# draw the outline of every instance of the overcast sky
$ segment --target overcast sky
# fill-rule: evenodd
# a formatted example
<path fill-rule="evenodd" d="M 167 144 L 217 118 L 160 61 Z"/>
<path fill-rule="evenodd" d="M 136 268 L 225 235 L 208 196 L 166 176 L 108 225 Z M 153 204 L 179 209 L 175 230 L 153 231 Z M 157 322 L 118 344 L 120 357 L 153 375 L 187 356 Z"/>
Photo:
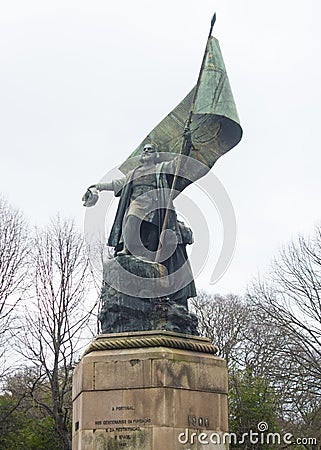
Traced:
<path fill-rule="evenodd" d="M 233 205 L 237 222 L 237 245 L 234 257 L 224 277 L 216 285 L 208 287 L 206 270 L 196 283 L 213 292 L 243 292 L 246 285 L 259 270 L 263 274 L 279 247 L 300 232 L 309 232 L 320 222 L 321 164 L 319 137 L 320 124 L 321 36 L 320 28 L 321 6 L 317 0 L 296 1 L 218 0 L 109 1 L 105 0 L 23 1 L 12 0 L 1 4 L 0 19 L 0 136 L 1 162 L 0 191 L 10 202 L 23 210 L 31 224 L 43 225 L 56 213 L 75 218 L 79 228 L 83 226 L 85 210 L 80 200 L 86 186 L 96 182 L 126 158 L 152 128 L 181 100 L 196 82 L 212 14 L 215 10 L 218 18 L 213 33 L 219 40 L 244 133 L 241 143 L 218 161 L 212 170 L 226 189 Z M 219 230 L 211 229 L 212 235 L 220 237 Z"/>

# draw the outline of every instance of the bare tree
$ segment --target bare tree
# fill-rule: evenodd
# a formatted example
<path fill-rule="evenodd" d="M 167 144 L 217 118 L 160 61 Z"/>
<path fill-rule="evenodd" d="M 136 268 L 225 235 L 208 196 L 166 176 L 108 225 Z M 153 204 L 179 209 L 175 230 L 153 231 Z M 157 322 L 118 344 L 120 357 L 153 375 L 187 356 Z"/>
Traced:
<path fill-rule="evenodd" d="M 288 418 L 288 423 L 296 421 L 297 428 L 306 430 L 310 435 L 321 439 L 320 428 L 317 424 L 321 414 L 321 273 L 321 227 L 319 226 L 312 237 L 308 238 L 301 236 L 282 249 L 277 258 L 273 261 L 270 273 L 264 280 L 258 279 L 250 286 L 247 297 L 249 302 L 276 323 L 279 331 L 284 337 L 282 348 L 278 350 L 282 363 L 277 366 L 278 374 L 273 374 L 283 388 L 284 398 L 284 417 Z"/>
<path fill-rule="evenodd" d="M 288 338 L 284 351 L 290 352 L 292 359 L 297 362 L 309 383 L 309 389 L 321 396 L 321 295 L 321 230 L 319 226 L 311 240 L 300 235 L 297 240 L 292 242 L 280 252 L 279 257 L 274 260 L 270 274 L 265 281 L 258 280 L 251 285 L 248 294 L 249 301 L 258 307 L 276 321 L 279 327 L 283 329 Z"/>
<path fill-rule="evenodd" d="M 275 430 L 277 420 L 278 398 L 275 392 L 274 383 L 269 376 L 270 370 L 275 367 L 278 361 L 277 342 L 281 342 L 278 336 L 278 329 L 272 321 L 261 311 L 249 304 L 244 297 L 230 294 L 225 296 L 200 292 L 197 298 L 193 299 L 192 305 L 198 317 L 200 333 L 210 338 L 212 342 L 219 347 L 219 355 L 227 361 L 229 373 L 229 413 L 230 429 L 240 437 L 245 433 L 256 429 L 258 423 L 263 420 L 268 421 L 270 429 Z"/>
<path fill-rule="evenodd" d="M 214 344 L 218 346 L 220 356 L 226 359 L 229 365 L 237 359 L 238 349 L 242 346 L 244 330 L 248 327 L 249 318 L 249 310 L 246 304 L 241 297 L 231 294 L 225 296 L 217 295 L 212 295 L 203 291 L 199 291 L 197 297 L 191 300 L 191 305 L 198 318 L 199 328 L 200 334 L 209 338 Z"/>
<path fill-rule="evenodd" d="M 56 429 L 60 436 L 62 443 L 62 449 L 71 449 L 70 428 L 70 414 L 71 404 L 70 400 L 72 371 L 79 351 L 88 340 L 88 334 L 86 330 L 93 305 L 87 306 L 87 296 L 91 282 L 90 266 L 83 240 L 76 230 L 72 222 L 62 221 L 57 217 L 46 230 L 36 232 L 31 256 L 33 269 L 32 276 L 34 291 L 25 310 L 25 321 L 24 330 L 19 339 L 19 350 L 37 370 L 38 378 L 35 382 L 32 392 L 34 401 L 48 412 L 55 422 Z M 45 396 L 39 394 L 42 388 L 47 388 L 44 379 L 49 382 L 50 390 L 50 401 L 44 401 Z"/>
<path fill-rule="evenodd" d="M 263 380 L 267 379 L 267 383 L 273 377 L 274 386 L 277 387 L 276 379 L 282 379 L 289 367 L 284 361 L 284 347 L 288 340 L 288 336 L 278 325 L 277 321 L 247 298 L 231 294 L 225 296 L 219 295 L 214 295 L 204 292 L 200 292 L 197 298 L 193 299 L 192 305 L 198 317 L 200 334 L 210 338 L 212 342 L 218 346 L 220 356 L 226 359 L 231 375 L 234 370 L 246 370 L 254 377 L 259 377 Z M 282 358 L 282 364 L 279 363 Z"/>
<path fill-rule="evenodd" d="M 26 275 L 28 268 L 29 239 L 28 232 L 28 226 L 21 212 L 9 205 L 7 201 L 0 197 L 0 354 L 2 370 L 1 376 L 4 372 L 6 367 L 5 360 L 6 356 L 5 351 L 8 338 L 8 334 L 12 329 L 12 321 L 15 310 L 23 292 L 26 287 Z"/>

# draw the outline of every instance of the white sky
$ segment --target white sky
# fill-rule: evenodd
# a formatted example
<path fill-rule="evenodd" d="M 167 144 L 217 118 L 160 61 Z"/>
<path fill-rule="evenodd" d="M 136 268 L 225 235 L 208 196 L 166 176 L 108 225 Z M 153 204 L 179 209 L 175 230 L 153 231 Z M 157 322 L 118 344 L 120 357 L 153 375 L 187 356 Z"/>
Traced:
<path fill-rule="evenodd" d="M 301 232 L 310 232 L 320 220 L 321 179 L 320 174 L 321 160 L 318 133 L 320 127 L 321 33 L 320 28 L 321 6 L 317 0 L 296 1 L 218 0 L 109 1 L 105 0 L 10 1 L 0 4 L 0 140 L 1 162 L 0 191 L 10 202 L 22 209 L 32 224 L 43 225 L 57 212 L 74 218 L 82 228 L 85 210 L 80 200 L 86 186 L 98 181 L 104 174 L 122 162 L 148 133 L 186 94 L 196 82 L 212 14 L 218 12 L 214 35 L 219 39 L 245 136 L 238 146 L 219 160 L 212 170 L 227 190 L 234 206 L 238 228 L 237 247 L 233 260 L 224 277 L 214 286 L 208 287 L 205 274 L 196 284 L 214 292 L 243 292 L 246 285 L 258 271 L 264 272 L 279 246 Z"/>

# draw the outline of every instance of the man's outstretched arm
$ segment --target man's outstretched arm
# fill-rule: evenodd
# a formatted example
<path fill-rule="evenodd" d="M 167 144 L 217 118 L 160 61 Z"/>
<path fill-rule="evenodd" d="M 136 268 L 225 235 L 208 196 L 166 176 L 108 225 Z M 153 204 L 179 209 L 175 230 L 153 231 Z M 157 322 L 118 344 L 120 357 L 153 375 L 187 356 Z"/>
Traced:
<path fill-rule="evenodd" d="M 125 181 L 125 177 L 124 177 L 120 179 L 116 179 L 108 182 L 100 183 L 96 184 L 95 186 L 98 191 L 103 191 L 105 190 L 110 191 L 114 191 L 115 196 L 119 196 L 123 187 L 124 187 Z"/>

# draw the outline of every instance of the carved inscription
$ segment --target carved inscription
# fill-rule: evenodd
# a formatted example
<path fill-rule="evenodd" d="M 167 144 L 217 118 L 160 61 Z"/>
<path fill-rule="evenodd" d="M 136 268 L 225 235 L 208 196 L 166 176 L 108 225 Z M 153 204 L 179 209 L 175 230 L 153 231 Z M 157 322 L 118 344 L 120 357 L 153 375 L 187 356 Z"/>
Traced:
<path fill-rule="evenodd" d="M 194 415 L 189 415 L 188 418 L 188 426 L 190 426 L 196 428 L 209 428 L 209 418 L 207 417 L 198 417 Z"/>
<path fill-rule="evenodd" d="M 124 411 L 135 410 L 135 408 L 134 407 L 130 405 L 125 405 L 127 406 L 114 406 L 112 407 L 112 411 Z"/>
<path fill-rule="evenodd" d="M 107 420 L 101 420 L 95 421 L 95 425 L 98 426 L 111 426 L 112 424 L 112 427 L 106 428 L 106 431 L 114 432 L 116 431 L 120 432 L 127 431 L 140 431 L 140 426 L 146 425 L 147 424 L 151 424 L 151 418 L 134 418 L 132 419 Z M 130 425 L 131 426 L 126 426 L 126 425 Z"/>
<path fill-rule="evenodd" d="M 130 443 L 129 441 L 133 438 L 133 433 L 141 431 L 143 427 L 152 423 L 151 418 L 147 417 L 115 418 L 109 418 L 99 420 L 95 420 L 93 428 L 96 429 L 105 429 L 105 432 L 113 439 L 118 441 L 118 446 L 123 447 L 127 447 Z M 116 406 L 112 406 L 111 409 L 112 414 L 123 412 L 126 414 L 126 412 L 135 412 L 135 407 L 131 405 L 118 405 Z"/>

